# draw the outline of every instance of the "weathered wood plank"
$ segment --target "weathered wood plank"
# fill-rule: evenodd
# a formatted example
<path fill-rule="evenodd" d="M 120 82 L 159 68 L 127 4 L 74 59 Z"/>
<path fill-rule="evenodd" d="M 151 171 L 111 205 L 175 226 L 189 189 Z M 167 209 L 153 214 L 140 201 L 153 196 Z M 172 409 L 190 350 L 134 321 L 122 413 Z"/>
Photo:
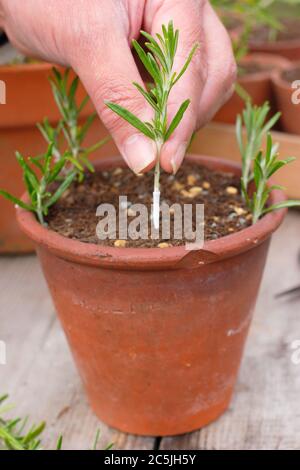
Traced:
<path fill-rule="evenodd" d="M 264 279 L 247 345 L 245 357 L 242 365 L 234 399 L 230 408 L 218 421 L 197 432 L 182 436 L 162 439 L 161 449 L 252 449 L 300 449 L 300 410 L 299 406 L 300 388 L 300 365 L 292 364 L 292 342 L 300 339 L 300 294 L 292 298 L 276 298 L 277 293 L 300 284 L 299 252 L 300 248 L 300 212 L 289 215 L 273 240 Z"/>
<path fill-rule="evenodd" d="M 18 405 L 13 415 L 30 416 L 34 421 L 47 420 L 47 425 L 43 441 L 45 448 L 53 448 L 59 435 L 64 434 L 64 449 L 80 449 L 91 448 L 97 429 L 101 429 L 100 447 L 113 442 L 116 449 L 153 449 L 154 439 L 128 436 L 110 428 L 96 418 L 89 408 L 62 331 L 56 319 L 54 311 L 37 259 L 33 256 L 15 258 L 0 258 L 0 340 L 5 341 L 7 346 L 7 366 L 0 365 L 0 394 L 9 392 L 12 402 Z"/>

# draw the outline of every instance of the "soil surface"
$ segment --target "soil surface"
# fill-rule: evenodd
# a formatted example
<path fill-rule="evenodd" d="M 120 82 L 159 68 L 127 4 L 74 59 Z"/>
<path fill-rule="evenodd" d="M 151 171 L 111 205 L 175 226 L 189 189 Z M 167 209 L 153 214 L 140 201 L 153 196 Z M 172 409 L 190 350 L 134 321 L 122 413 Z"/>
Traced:
<path fill-rule="evenodd" d="M 285 19 L 281 21 L 283 27 L 281 31 L 270 31 L 268 27 L 264 26 L 259 27 L 255 30 L 251 36 L 251 43 L 260 43 L 267 42 L 280 41 L 293 40 L 300 39 L 300 19 Z"/>
<path fill-rule="evenodd" d="M 249 75 L 251 75 L 266 71 L 269 71 L 277 67 L 276 66 L 276 65 L 257 63 L 259 62 L 248 62 L 250 63 L 240 64 L 238 68 L 238 74 L 240 78 Z"/>
<path fill-rule="evenodd" d="M 297 80 L 300 80 L 300 67 L 295 67 L 295 68 L 290 70 L 286 70 L 282 72 L 282 78 L 289 83 L 292 83 Z"/>
<path fill-rule="evenodd" d="M 130 206 L 136 203 L 146 204 L 150 215 L 151 211 L 153 184 L 153 172 L 138 176 L 134 175 L 129 169 L 115 168 L 117 169 L 88 174 L 82 183 L 74 182 L 59 201 L 50 210 L 47 220 L 49 228 L 68 238 L 79 240 L 83 242 L 122 247 L 156 247 L 165 248 L 169 246 L 179 246 L 190 240 L 176 240 L 171 229 L 171 239 L 145 240 L 130 240 L 124 241 L 119 239 L 118 229 L 116 239 L 100 241 L 96 234 L 96 227 L 100 219 L 96 214 L 97 207 L 102 203 L 114 204 L 119 222 L 119 195 L 127 196 L 128 203 L 127 208 L 122 207 L 128 217 L 128 225 L 138 214 L 132 213 Z M 194 212 L 196 204 L 205 204 L 205 220 L 204 227 L 206 240 L 216 239 L 239 231 L 251 225 L 252 218 L 240 194 L 240 178 L 230 173 L 216 172 L 192 163 L 185 163 L 175 176 L 165 173 L 161 174 L 161 202 L 165 202 L 170 206 L 175 203 L 184 204 L 192 204 Z M 196 229 L 196 217 L 193 217 L 193 228 Z M 171 208 L 170 213 L 172 227 L 172 219 L 174 215 Z M 151 224 L 149 220 L 149 234 Z"/>

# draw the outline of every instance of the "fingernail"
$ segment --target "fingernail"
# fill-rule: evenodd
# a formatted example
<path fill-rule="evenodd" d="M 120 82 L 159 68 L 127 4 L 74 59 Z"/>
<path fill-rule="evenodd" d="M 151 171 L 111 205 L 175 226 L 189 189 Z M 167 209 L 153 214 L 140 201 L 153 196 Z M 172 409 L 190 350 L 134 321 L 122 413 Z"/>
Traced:
<path fill-rule="evenodd" d="M 136 174 L 140 173 L 146 168 L 155 160 L 156 156 L 156 150 L 154 142 L 140 134 L 136 134 L 128 138 L 125 142 L 122 153 L 126 162 L 132 169 Z"/>
<path fill-rule="evenodd" d="M 187 143 L 182 143 L 184 144 L 179 144 L 176 149 L 173 156 L 171 158 L 171 164 L 174 176 L 176 174 L 184 158 L 186 153 Z"/>

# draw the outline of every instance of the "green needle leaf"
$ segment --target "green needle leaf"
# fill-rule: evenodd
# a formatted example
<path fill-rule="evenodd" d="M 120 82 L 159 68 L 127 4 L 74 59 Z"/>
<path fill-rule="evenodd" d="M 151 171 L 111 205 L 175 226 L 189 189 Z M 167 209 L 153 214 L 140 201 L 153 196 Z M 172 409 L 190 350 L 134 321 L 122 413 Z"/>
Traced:
<path fill-rule="evenodd" d="M 300 200 L 288 200 L 270 206 L 265 208 L 263 211 L 263 214 L 266 214 L 275 210 L 277 210 L 287 208 L 300 207 Z"/>
<path fill-rule="evenodd" d="M 59 438 L 57 442 L 56 449 L 57 450 L 61 450 L 62 448 L 63 436 L 59 436 Z"/>
<path fill-rule="evenodd" d="M 47 209 L 51 206 L 57 202 L 57 201 L 70 185 L 75 178 L 76 177 L 76 173 L 74 170 L 73 172 L 68 174 L 68 175 L 63 182 L 55 192 L 45 204 L 45 209 Z"/>
<path fill-rule="evenodd" d="M 151 94 L 144 90 L 138 83 L 134 82 L 133 83 L 133 84 L 138 90 L 146 100 L 153 108 L 155 111 L 159 112 L 159 109 L 157 105 L 152 98 Z"/>
<path fill-rule="evenodd" d="M 24 209 L 29 211 L 33 211 L 34 210 L 33 207 L 25 203 L 21 200 L 15 197 L 7 192 L 3 190 L 0 190 L 0 195 L 1 195 L 16 205 Z"/>
<path fill-rule="evenodd" d="M 173 82 L 173 84 L 174 86 L 186 71 L 191 62 L 194 55 L 199 46 L 199 44 L 195 44 L 190 53 L 183 67 Z"/>
<path fill-rule="evenodd" d="M 159 71 L 156 65 L 157 64 L 153 65 L 153 62 L 150 61 L 148 55 L 136 40 L 132 41 L 133 46 L 137 53 L 141 61 L 148 72 L 152 77 L 156 83 L 160 80 Z"/>
<path fill-rule="evenodd" d="M 165 141 L 167 141 L 178 126 L 182 119 L 184 114 L 188 107 L 190 103 L 190 100 L 187 100 L 183 102 L 172 121 L 165 135 Z"/>
<path fill-rule="evenodd" d="M 126 109 L 115 103 L 105 101 L 106 106 L 107 106 L 113 111 L 129 123 L 138 130 L 148 137 L 152 139 L 155 138 L 153 134 L 150 130 L 142 121 L 129 111 Z"/>

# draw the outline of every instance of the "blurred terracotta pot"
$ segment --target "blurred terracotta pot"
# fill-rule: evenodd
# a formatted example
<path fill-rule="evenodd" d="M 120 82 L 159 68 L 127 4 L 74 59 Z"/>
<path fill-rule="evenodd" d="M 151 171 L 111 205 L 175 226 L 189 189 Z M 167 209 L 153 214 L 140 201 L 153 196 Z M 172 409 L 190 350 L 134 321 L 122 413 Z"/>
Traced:
<path fill-rule="evenodd" d="M 18 209 L 18 220 L 22 229 L 34 242 L 58 313 L 92 406 L 98 417 L 110 425 L 126 432 L 144 435 L 172 435 L 189 432 L 205 425 L 214 420 L 226 410 L 231 398 L 264 267 L 271 235 L 283 220 L 285 211 L 278 211 L 268 215 L 255 225 L 240 232 L 217 240 L 207 242 L 201 251 L 186 251 L 184 247 L 160 249 L 113 248 L 71 240 L 41 226 L 32 214 Z M 214 169 L 240 174 L 240 167 L 226 161 L 210 157 L 190 156 L 190 160 Z M 103 160 L 96 168 L 104 169 L 122 165 L 122 158 Z M 283 200 L 281 191 L 272 191 L 271 203 Z"/>
<path fill-rule="evenodd" d="M 289 60 L 296 61 L 300 60 L 300 39 L 289 41 L 281 41 L 259 44 L 252 43 L 250 46 L 251 51 L 254 53 L 265 53 L 277 55 L 284 57 Z"/>
<path fill-rule="evenodd" d="M 45 117 L 48 117 L 51 123 L 57 123 L 59 115 L 54 101 L 48 79 L 52 69 L 52 64 L 38 62 L 40 63 L 0 66 L 0 79 L 6 84 L 6 104 L 0 106 L 0 187 L 19 197 L 24 192 L 24 188 L 20 169 L 15 158 L 15 150 L 19 151 L 26 156 L 32 156 L 40 154 L 45 151 L 46 144 L 35 125 Z M 21 232 L 16 222 L 14 209 L 9 202 L 0 197 L 0 254 L 7 253 L 25 253 L 33 250 L 32 243 Z M 99 120 L 94 125 L 87 139 L 87 143 L 94 143 L 107 133 Z M 83 111 L 83 119 L 94 111 L 90 103 Z M 86 95 L 82 86 L 77 97 L 81 99 Z M 106 146 L 106 155 L 109 154 L 109 147 Z M 100 150 L 96 156 L 102 155 Z"/>
<path fill-rule="evenodd" d="M 284 130 L 291 133 L 300 135 L 300 61 L 289 65 L 283 70 L 275 72 L 272 77 L 273 86 L 275 91 L 276 99 L 278 107 L 281 112 L 281 123 Z M 298 81 L 298 85 L 294 82 Z"/>
<path fill-rule="evenodd" d="M 246 69 L 245 75 L 238 77 L 238 83 L 247 93 L 252 99 L 253 103 L 260 106 L 267 100 L 272 105 L 274 104 L 274 100 L 271 83 L 271 77 L 272 71 L 286 67 L 290 62 L 280 56 L 276 56 L 265 54 L 249 54 L 247 57 L 243 58 L 240 65 Z M 244 100 L 235 92 L 229 100 L 217 113 L 214 118 L 214 121 L 232 124 L 236 122 L 237 115 L 241 113 L 245 106 Z M 253 69 L 250 74 L 246 70 L 252 67 Z"/>
<path fill-rule="evenodd" d="M 249 47 L 252 52 L 266 53 L 271 54 L 279 55 L 288 59 L 292 61 L 296 61 L 300 60 L 300 18 L 293 18 L 295 19 L 281 20 L 281 21 L 287 30 L 287 35 L 283 30 L 283 33 L 279 33 L 279 37 L 275 40 L 269 40 L 265 39 L 259 40 L 259 34 L 254 33 L 255 35 L 254 39 L 250 40 Z M 294 37 L 288 37 L 293 30 Z"/>

